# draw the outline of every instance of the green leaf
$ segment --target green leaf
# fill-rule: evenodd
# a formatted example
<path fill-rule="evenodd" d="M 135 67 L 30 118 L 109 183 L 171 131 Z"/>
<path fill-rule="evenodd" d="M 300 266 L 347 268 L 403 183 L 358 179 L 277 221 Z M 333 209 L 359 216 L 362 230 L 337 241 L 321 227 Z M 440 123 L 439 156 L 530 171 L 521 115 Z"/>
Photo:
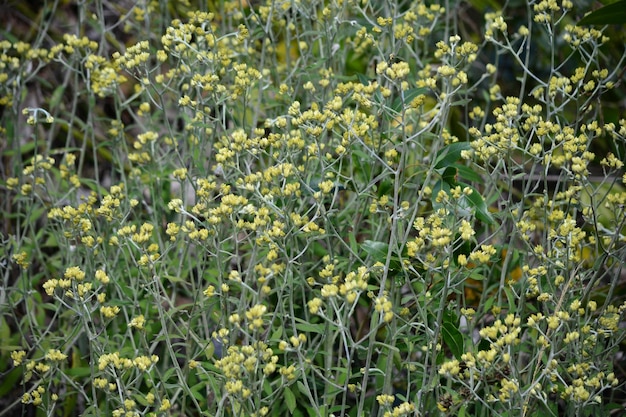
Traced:
<path fill-rule="evenodd" d="M 432 195 L 436 197 L 439 193 L 440 191 L 444 191 L 447 194 L 451 193 L 450 192 L 450 184 L 442 179 L 441 179 L 436 182 L 434 186 L 433 185 Z M 435 209 L 438 209 L 442 207 L 442 203 L 437 203 L 436 199 L 432 199 L 432 204 Z"/>
<path fill-rule="evenodd" d="M 621 404 L 613 403 L 609 403 L 605 405 L 604 404 L 605 415 L 609 415 L 612 414 L 611 411 L 616 410 L 623 410 L 623 405 Z"/>
<path fill-rule="evenodd" d="M 461 356 L 464 352 L 464 348 L 463 337 L 458 328 L 458 319 L 454 313 L 454 312 L 447 310 L 444 314 L 442 326 L 442 336 L 443 340 L 457 360 L 461 360 Z"/>
<path fill-rule="evenodd" d="M 5 317 L 0 317 L 0 340 L 3 340 L 2 345 L 0 345 L 0 350 L 5 350 L 6 348 L 7 342 L 12 341 L 11 338 L 11 330 L 8 324 L 4 318 Z"/>
<path fill-rule="evenodd" d="M 213 356 L 215 352 L 216 348 L 215 347 L 215 342 L 212 340 L 208 342 L 206 347 L 204 351 L 206 358 L 206 359 L 210 360 Z"/>
<path fill-rule="evenodd" d="M 400 113 L 405 105 L 409 104 L 413 99 L 420 95 L 425 94 L 428 90 L 423 87 L 419 88 L 414 88 L 401 92 L 401 95 L 394 100 L 391 107 L 395 112 Z"/>
<path fill-rule="evenodd" d="M 488 312 L 486 311 L 490 311 L 496 299 L 495 297 L 489 296 L 485 301 L 485 302 L 484 306 L 482 310 Z"/>
<path fill-rule="evenodd" d="M 461 152 L 464 150 L 469 150 L 471 147 L 469 142 L 456 142 L 448 145 L 439 150 L 436 157 L 434 169 L 439 169 L 446 168 L 461 158 Z"/>
<path fill-rule="evenodd" d="M 28 142 L 20 146 L 18 153 L 21 155 L 25 155 L 31 152 L 36 148 L 37 142 L 35 141 L 28 141 Z M 1 154 L 8 157 L 12 157 L 16 155 L 15 151 L 11 149 L 7 150 L 6 150 Z"/>
<path fill-rule="evenodd" d="M 351 250 L 356 253 L 358 250 L 358 244 L 356 240 L 356 235 L 354 231 L 353 231 L 349 233 L 348 236 L 350 247 Z"/>
<path fill-rule="evenodd" d="M 605 6 L 592 12 L 579 21 L 576 25 L 600 25 L 615 24 L 622 25 L 626 24 L 626 0 L 620 0 L 616 2 Z"/>
<path fill-rule="evenodd" d="M 8 40 L 12 43 L 16 43 L 20 41 L 20 39 L 16 38 L 12 33 L 5 30 L 1 30 L 3 31 L 0 31 L 1 37 Z"/>
<path fill-rule="evenodd" d="M 174 284 L 184 282 L 187 280 L 181 277 L 167 274 L 164 274 L 163 277 L 164 278 L 168 280 L 170 282 Z"/>
<path fill-rule="evenodd" d="M 362 244 L 362 248 L 367 254 L 371 256 L 374 261 L 379 262 L 385 263 L 388 252 L 388 244 L 384 242 L 368 240 L 365 240 Z"/>
<path fill-rule="evenodd" d="M 325 325 L 323 324 L 312 324 L 305 321 L 300 321 L 302 322 L 296 323 L 296 329 L 300 331 L 301 332 L 306 332 L 316 334 L 321 334 L 325 333 Z"/>
<path fill-rule="evenodd" d="M 50 98 L 49 103 L 50 108 L 57 108 L 63 96 L 65 90 L 65 86 L 63 85 L 59 85 L 53 92 Z"/>
<path fill-rule="evenodd" d="M 469 167 L 464 165 L 458 164 L 451 165 L 458 171 L 458 178 L 465 180 L 469 182 L 481 183 L 482 179 L 479 174 Z"/>
<path fill-rule="evenodd" d="M 17 387 L 23 375 L 23 368 L 20 366 L 12 369 L 10 372 L 3 374 L 3 379 L 0 383 L 0 397 L 4 397 Z"/>
<path fill-rule="evenodd" d="M 367 86 L 371 83 L 371 80 L 365 74 L 361 73 L 357 73 L 356 75 L 359 82 L 364 85 Z"/>
<path fill-rule="evenodd" d="M 279 325 L 272 335 L 271 340 L 280 340 L 282 336 L 283 332 L 283 327 Z"/>
<path fill-rule="evenodd" d="M 467 98 L 468 99 L 464 99 L 458 100 L 450 104 L 451 107 L 459 106 L 463 106 L 471 102 L 471 99 Z"/>
<path fill-rule="evenodd" d="M 371 257 L 374 262 L 379 262 L 383 264 L 386 264 L 388 252 L 388 244 L 384 242 L 368 240 L 365 240 L 361 245 L 364 251 Z M 389 267 L 390 271 L 397 271 L 401 269 L 401 264 L 399 258 L 396 256 L 392 256 L 390 260 Z"/>
<path fill-rule="evenodd" d="M 296 383 L 298 390 L 302 395 L 307 396 L 309 393 L 309 391 L 302 381 L 298 380 Z"/>
<path fill-rule="evenodd" d="M 452 187 L 456 186 L 457 185 L 458 175 L 458 170 L 453 166 L 448 166 L 444 171 L 442 174 L 442 180 L 448 184 Z"/>
<path fill-rule="evenodd" d="M 285 387 L 284 390 L 284 396 L 287 407 L 292 415 L 296 407 L 296 398 L 294 394 L 289 387 Z"/>
<path fill-rule="evenodd" d="M 477 272 L 472 272 L 469 276 L 469 278 L 475 281 L 481 281 L 485 280 L 486 277 L 481 273 Z"/>
<path fill-rule="evenodd" d="M 495 222 L 483 198 L 477 190 L 470 186 L 468 186 L 472 191 L 472 193 L 468 195 L 465 195 L 466 200 L 469 204 L 469 206 L 474 208 L 475 212 L 476 218 L 488 224 L 494 224 Z"/>
<path fill-rule="evenodd" d="M 380 197 L 391 194 L 393 189 L 393 182 L 389 179 L 382 179 L 378 185 L 377 190 L 377 195 Z"/>

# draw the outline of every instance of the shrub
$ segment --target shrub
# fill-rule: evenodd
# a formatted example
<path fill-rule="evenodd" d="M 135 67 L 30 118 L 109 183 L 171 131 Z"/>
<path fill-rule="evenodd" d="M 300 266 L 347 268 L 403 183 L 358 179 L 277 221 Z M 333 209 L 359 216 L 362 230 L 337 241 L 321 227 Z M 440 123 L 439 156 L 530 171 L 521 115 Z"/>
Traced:
<path fill-rule="evenodd" d="M 152 2 L 132 7 L 95 1 L 36 15 L 29 33 L 18 25 L 0 43 L 0 101 L 2 105 L 3 215 L 0 394 L 14 399 L 6 411 L 35 408 L 39 415 L 289 415 L 592 415 L 617 407 L 621 373 L 612 370 L 623 340 L 626 176 L 624 172 L 626 125 L 617 103 L 624 97 L 620 70 L 626 57 L 622 32 L 574 25 L 583 12 L 571 2 L 539 2 L 489 9 L 482 3 L 365 1 L 221 2 L 196 7 L 178 2 Z M 69 15 L 79 23 L 69 31 L 62 17 Z"/>

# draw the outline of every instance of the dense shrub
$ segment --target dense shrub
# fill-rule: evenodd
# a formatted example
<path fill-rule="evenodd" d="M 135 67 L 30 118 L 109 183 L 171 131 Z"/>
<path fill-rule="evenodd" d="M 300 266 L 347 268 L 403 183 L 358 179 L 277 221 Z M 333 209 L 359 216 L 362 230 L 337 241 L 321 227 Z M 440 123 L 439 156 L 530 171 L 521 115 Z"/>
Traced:
<path fill-rule="evenodd" d="M 152 1 L 133 5 L 94 1 L 40 11 L 26 27 L 15 13 L 0 42 L 0 82 L 3 215 L 0 305 L 0 397 L 8 398 L 0 414 L 36 411 L 38 415 L 394 416 L 411 415 L 598 415 L 620 407 L 621 375 L 613 366 L 622 353 L 625 277 L 626 121 L 623 117 L 624 38 L 618 29 L 575 26 L 586 10 L 569 1 L 538 1 L 501 7 L 496 2 L 346 1 L 297 0 L 258 2 L 233 1 L 195 5 Z"/>

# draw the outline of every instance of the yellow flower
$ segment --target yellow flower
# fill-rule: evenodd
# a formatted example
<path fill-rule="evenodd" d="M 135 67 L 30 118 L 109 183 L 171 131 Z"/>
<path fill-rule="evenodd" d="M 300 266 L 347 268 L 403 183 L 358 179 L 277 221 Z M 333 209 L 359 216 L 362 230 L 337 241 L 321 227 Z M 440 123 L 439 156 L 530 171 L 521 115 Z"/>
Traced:
<path fill-rule="evenodd" d="M 143 330 L 145 323 L 145 318 L 142 314 L 131 319 L 129 326 L 135 328 L 139 330 Z"/>
<path fill-rule="evenodd" d="M 117 306 L 102 306 L 100 309 L 101 314 L 106 318 L 113 318 L 120 312 L 120 308 Z"/>
<path fill-rule="evenodd" d="M 22 362 L 25 356 L 26 356 L 26 352 L 23 350 L 18 350 L 20 351 L 15 351 L 11 352 L 11 358 L 13 361 L 14 366 L 19 366 Z"/>
<path fill-rule="evenodd" d="M 45 357 L 47 360 L 54 361 L 62 361 L 66 359 L 67 359 L 67 355 L 63 353 L 56 349 L 51 349 L 46 353 Z"/>
<path fill-rule="evenodd" d="M 307 303 L 309 308 L 309 311 L 313 314 L 318 314 L 321 306 L 322 306 L 322 300 L 318 298 L 314 298 Z"/>

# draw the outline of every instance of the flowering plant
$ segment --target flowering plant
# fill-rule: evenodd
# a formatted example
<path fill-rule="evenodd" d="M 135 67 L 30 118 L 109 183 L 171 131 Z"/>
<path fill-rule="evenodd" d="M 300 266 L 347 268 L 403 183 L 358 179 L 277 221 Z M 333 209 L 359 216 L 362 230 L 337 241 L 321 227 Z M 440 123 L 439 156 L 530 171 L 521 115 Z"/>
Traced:
<path fill-rule="evenodd" d="M 620 31 L 575 25 L 584 12 L 572 3 L 543 0 L 499 7 L 498 2 L 446 2 L 445 6 L 417 1 L 222 1 L 199 5 L 162 0 L 127 6 L 94 1 L 33 16 L 31 36 L 15 27 L 0 43 L 0 83 L 3 216 L 0 309 L 0 397 L 12 398 L 4 410 L 37 409 L 39 414 L 264 416 L 589 415 L 616 409 L 623 376 L 614 364 L 622 353 L 626 246 L 626 119 L 619 115 L 625 50 Z M 79 32 L 65 34 L 62 11 L 74 16 Z"/>

